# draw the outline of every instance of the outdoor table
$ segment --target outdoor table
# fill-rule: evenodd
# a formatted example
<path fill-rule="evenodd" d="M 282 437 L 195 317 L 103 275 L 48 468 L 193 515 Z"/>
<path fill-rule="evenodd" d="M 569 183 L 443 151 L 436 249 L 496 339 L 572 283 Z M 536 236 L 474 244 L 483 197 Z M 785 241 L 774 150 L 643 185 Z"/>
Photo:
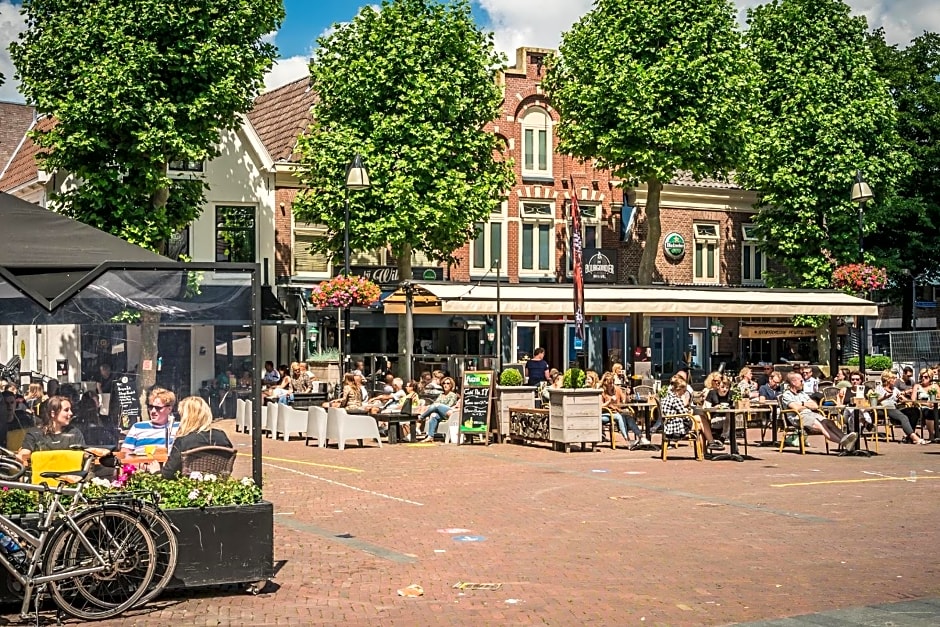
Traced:
<path fill-rule="evenodd" d="M 755 406 L 750 407 L 734 408 L 725 408 L 711 407 L 703 409 L 706 419 L 710 420 L 711 414 L 724 414 L 730 422 L 729 429 L 730 440 L 728 453 L 723 453 L 711 456 L 713 461 L 719 461 L 730 460 L 740 462 L 744 460 L 744 456 L 740 455 L 738 451 L 736 432 L 736 416 L 741 413 L 745 414 L 760 413 L 769 413 L 771 410 L 767 407 Z M 745 420 L 745 456 L 747 447 L 746 420 Z"/>
<path fill-rule="evenodd" d="M 155 462 L 162 464 L 166 462 L 168 458 L 168 451 L 161 447 L 156 450 L 153 455 L 139 455 L 122 451 L 117 451 L 115 455 L 123 464 L 134 465 L 143 465 Z"/>
<path fill-rule="evenodd" d="M 388 433 L 387 438 L 390 445 L 399 443 L 400 440 L 404 441 L 401 432 L 402 423 L 407 423 L 410 428 L 410 437 L 408 441 L 412 443 L 416 442 L 417 422 L 420 417 L 416 414 L 391 413 L 385 414 L 379 413 L 373 415 L 377 422 L 386 422 L 388 425 Z"/>
<path fill-rule="evenodd" d="M 621 407 L 634 409 L 634 415 L 638 410 L 643 414 L 644 426 L 644 431 L 648 440 L 651 440 L 651 426 L 653 409 L 659 405 L 654 401 L 629 401 L 622 404 Z M 648 445 L 641 445 L 637 444 L 633 448 L 637 450 L 657 450 L 656 446 L 651 443 Z"/>

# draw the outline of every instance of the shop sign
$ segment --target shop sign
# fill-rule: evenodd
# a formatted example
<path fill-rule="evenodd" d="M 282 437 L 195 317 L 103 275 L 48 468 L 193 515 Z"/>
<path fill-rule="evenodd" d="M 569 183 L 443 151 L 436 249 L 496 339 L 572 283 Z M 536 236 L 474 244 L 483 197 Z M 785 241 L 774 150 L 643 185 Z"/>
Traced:
<path fill-rule="evenodd" d="M 396 285 L 400 282 L 398 268 L 394 266 L 350 266 L 350 275 L 361 276 L 380 285 Z M 443 280 L 443 267 L 412 267 L 412 280 L 424 281 Z M 343 274 L 343 266 L 338 266 L 334 271 L 334 277 Z"/>
<path fill-rule="evenodd" d="M 816 332 L 814 328 L 810 327 L 757 326 L 741 326 L 739 330 L 739 338 L 744 339 L 792 338 L 815 337 Z"/>
<path fill-rule="evenodd" d="M 587 260 L 584 269 L 584 278 L 587 283 L 616 283 L 617 255 L 617 249 L 605 249 L 587 248 L 584 252 L 584 256 Z"/>
<path fill-rule="evenodd" d="M 686 245 L 684 237 L 680 234 L 676 232 L 668 233 L 663 240 L 663 250 L 667 257 L 674 259 L 678 259 L 684 256 Z"/>

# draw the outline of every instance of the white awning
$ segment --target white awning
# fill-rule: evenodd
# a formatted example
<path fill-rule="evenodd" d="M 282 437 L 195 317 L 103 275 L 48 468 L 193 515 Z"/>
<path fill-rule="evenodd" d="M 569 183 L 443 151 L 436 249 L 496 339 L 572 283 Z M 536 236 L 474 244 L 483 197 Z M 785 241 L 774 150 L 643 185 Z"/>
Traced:
<path fill-rule="evenodd" d="M 797 315 L 878 316 L 878 311 L 875 303 L 837 291 L 752 288 L 702 287 L 595 286 L 585 285 L 585 315 L 627 316 L 633 313 L 662 316 L 784 317 Z M 414 314 L 471 314 L 494 315 L 497 310 L 497 288 L 495 284 L 415 283 Z M 499 313 L 504 314 L 551 315 L 573 315 L 573 287 L 569 284 L 502 284 L 499 291 Z M 405 293 L 400 289 L 384 300 L 384 312 L 390 314 L 403 314 L 405 307 Z"/>

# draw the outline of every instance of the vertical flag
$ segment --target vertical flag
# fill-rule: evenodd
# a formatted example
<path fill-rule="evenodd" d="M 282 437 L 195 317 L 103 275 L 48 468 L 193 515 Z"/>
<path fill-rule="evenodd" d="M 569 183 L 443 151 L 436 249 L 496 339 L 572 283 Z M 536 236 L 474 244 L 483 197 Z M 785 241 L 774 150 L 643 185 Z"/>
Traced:
<path fill-rule="evenodd" d="M 572 268 L 574 292 L 574 305 L 575 337 L 583 341 L 585 337 L 584 326 L 585 321 L 584 310 L 584 287 L 583 254 L 581 219 L 580 209 L 578 204 L 573 177 L 571 177 L 571 217 L 572 231 L 571 240 Z"/>

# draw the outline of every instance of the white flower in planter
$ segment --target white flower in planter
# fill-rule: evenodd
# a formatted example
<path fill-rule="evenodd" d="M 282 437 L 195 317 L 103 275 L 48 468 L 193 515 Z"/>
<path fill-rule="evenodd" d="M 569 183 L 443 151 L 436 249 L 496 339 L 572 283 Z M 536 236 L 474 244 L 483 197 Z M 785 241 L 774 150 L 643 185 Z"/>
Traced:
<path fill-rule="evenodd" d="M 216 475 L 209 473 L 207 474 L 206 474 L 202 477 L 202 481 L 210 482 L 211 481 L 215 481 L 219 478 Z"/>
<path fill-rule="evenodd" d="M 190 478 L 194 480 L 203 480 L 203 474 L 198 471 L 194 471 L 190 473 Z"/>
<path fill-rule="evenodd" d="M 200 493 L 198 489 L 193 489 L 188 495 L 189 500 L 194 500 L 198 497 Z"/>
<path fill-rule="evenodd" d="M 242 485 L 247 486 L 255 485 L 254 484 L 254 480 L 250 477 L 243 477 L 240 481 Z"/>

